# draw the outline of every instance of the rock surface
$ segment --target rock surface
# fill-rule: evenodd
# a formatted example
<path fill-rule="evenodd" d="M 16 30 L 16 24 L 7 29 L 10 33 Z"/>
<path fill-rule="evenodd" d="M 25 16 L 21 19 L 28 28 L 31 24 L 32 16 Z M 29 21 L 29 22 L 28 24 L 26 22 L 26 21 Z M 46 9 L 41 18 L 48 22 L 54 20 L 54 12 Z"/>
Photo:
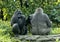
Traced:
<path fill-rule="evenodd" d="M 56 35 L 21 35 L 18 37 L 21 41 L 22 42 L 56 42 L 56 39 L 59 39 L 60 41 L 60 34 Z"/>

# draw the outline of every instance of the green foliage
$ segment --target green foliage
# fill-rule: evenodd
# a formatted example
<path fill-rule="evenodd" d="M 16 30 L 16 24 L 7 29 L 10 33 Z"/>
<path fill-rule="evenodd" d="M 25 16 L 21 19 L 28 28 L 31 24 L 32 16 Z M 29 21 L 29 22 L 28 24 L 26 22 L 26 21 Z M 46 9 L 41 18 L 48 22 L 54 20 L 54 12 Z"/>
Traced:
<path fill-rule="evenodd" d="M 59 38 L 57 38 L 55 42 L 59 42 Z"/>
<path fill-rule="evenodd" d="M 60 28 L 54 28 L 51 30 L 51 34 L 60 34 Z"/>
<path fill-rule="evenodd" d="M 50 1 L 46 0 L 45 1 L 41 0 L 30 0 L 28 1 L 29 7 L 27 9 L 24 4 L 25 2 L 26 1 L 22 0 L 23 2 L 23 7 L 21 8 L 20 4 L 20 0 L 15 0 L 17 1 L 11 0 L 2 0 L 4 1 L 0 0 L 0 5 L 1 3 L 0 7 L 2 8 L 6 8 L 7 10 L 7 14 L 10 14 L 12 16 L 15 10 L 19 8 L 20 9 L 22 10 L 25 15 L 28 15 L 33 13 L 37 7 L 42 7 L 43 8 L 45 13 L 50 14 L 51 14 L 51 10 L 56 9 L 57 11 L 56 7 L 57 7 L 59 8 L 60 4 L 59 6 L 60 2 L 59 1 L 55 1 L 49 0 Z M 58 10 L 57 12 L 59 13 Z M 28 11 L 27 12 L 27 10 L 28 10 Z M 53 14 L 54 14 L 54 13 L 53 12 Z"/>
<path fill-rule="evenodd" d="M 15 39 L 17 38 L 11 37 L 15 35 L 12 33 L 12 29 L 10 25 L 10 22 L 8 21 L 4 21 L 0 20 L 0 42 L 20 42 L 19 38 L 18 40 Z"/>

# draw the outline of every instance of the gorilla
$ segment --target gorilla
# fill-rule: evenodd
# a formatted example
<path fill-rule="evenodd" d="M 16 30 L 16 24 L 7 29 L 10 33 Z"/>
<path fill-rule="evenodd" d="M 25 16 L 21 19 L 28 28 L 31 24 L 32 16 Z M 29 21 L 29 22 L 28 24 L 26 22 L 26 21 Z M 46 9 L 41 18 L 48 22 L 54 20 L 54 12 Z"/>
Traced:
<path fill-rule="evenodd" d="M 20 10 L 16 10 L 14 14 L 11 19 L 11 25 L 13 29 L 12 28 L 12 32 L 16 35 L 20 35 L 18 34 L 23 35 L 27 34 L 27 30 L 26 23 L 26 18 L 25 17 Z"/>
<path fill-rule="evenodd" d="M 41 8 L 37 8 L 35 12 L 33 13 L 35 14 L 32 14 L 28 17 L 27 22 L 27 24 L 31 24 L 32 29 L 31 27 L 31 33 L 34 35 L 46 35 L 50 34 L 51 27 L 51 23 L 52 23 L 49 18 L 47 14 L 43 13 L 43 9 Z"/>

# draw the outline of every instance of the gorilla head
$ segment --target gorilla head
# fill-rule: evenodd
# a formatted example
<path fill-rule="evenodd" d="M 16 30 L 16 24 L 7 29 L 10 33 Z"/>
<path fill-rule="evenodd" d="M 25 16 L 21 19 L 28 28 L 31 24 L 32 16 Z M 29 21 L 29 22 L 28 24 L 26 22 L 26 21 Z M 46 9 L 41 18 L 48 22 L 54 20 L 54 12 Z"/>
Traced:
<path fill-rule="evenodd" d="M 43 14 L 43 9 L 41 8 L 37 8 L 35 12 L 36 13 Z"/>
<path fill-rule="evenodd" d="M 16 10 L 14 14 L 14 16 L 20 17 L 22 13 L 21 10 Z"/>

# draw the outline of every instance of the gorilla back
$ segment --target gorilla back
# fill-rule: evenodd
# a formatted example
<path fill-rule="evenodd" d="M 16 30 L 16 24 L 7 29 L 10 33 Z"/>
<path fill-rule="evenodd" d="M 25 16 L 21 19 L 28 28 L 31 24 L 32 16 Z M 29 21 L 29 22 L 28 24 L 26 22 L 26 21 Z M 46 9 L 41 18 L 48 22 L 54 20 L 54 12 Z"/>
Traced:
<path fill-rule="evenodd" d="M 51 22 L 48 16 L 46 15 L 48 14 L 43 13 L 43 12 L 42 8 L 37 8 L 35 12 L 35 13 L 30 16 L 31 18 L 30 22 L 31 21 L 32 30 L 31 28 L 31 33 L 34 35 L 46 35 L 50 34 L 51 28 Z"/>
<path fill-rule="evenodd" d="M 12 18 L 11 18 L 11 25 L 13 27 L 13 30 L 14 32 L 13 32 L 14 34 L 20 34 L 20 35 L 24 35 L 27 34 L 27 29 L 25 25 L 26 24 L 26 20 L 24 15 L 23 16 L 21 11 L 18 10 L 14 13 L 14 15 L 12 16 Z M 19 29 L 19 30 L 18 29 Z M 16 30 L 16 31 L 15 31 Z"/>

